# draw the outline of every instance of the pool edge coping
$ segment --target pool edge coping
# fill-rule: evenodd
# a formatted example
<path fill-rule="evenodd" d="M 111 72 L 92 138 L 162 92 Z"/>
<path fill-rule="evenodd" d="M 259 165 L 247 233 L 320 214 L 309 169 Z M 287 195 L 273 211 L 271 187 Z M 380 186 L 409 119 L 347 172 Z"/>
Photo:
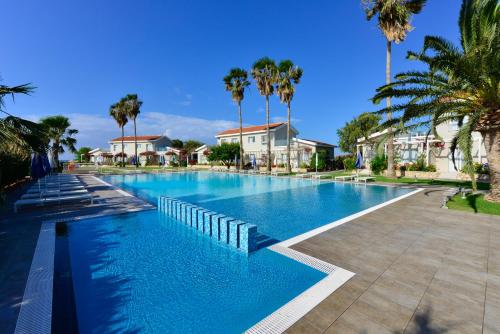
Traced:
<path fill-rule="evenodd" d="M 290 248 L 293 245 L 396 202 L 416 194 L 426 188 L 418 188 L 413 191 L 366 209 L 273 245 L 266 248 L 327 274 L 328 275 L 246 330 L 245 333 L 281 333 L 290 327 L 355 275 L 355 273 Z M 145 211 L 153 210 L 157 207 L 151 204 L 152 208 L 144 208 L 130 209 L 125 212 L 117 209 L 112 212 L 46 220 L 42 222 L 24 292 L 14 333 L 26 333 L 25 327 L 36 328 L 37 333 L 51 333 L 53 292 L 53 283 L 55 252 L 55 225 L 59 222 L 66 222 Z M 118 187 L 114 186 L 99 178 L 92 175 L 95 179 L 127 197 L 137 197 Z M 49 286 L 40 289 L 38 277 L 41 273 L 48 276 L 42 282 Z M 41 327 L 40 320 L 46 320 Z"/>
<path fill-rule="evenodd" d="M 361 211 L 346 217 L 337 220 L 281 242 L 268 247 L 269 249 L 315 269 L 324 272 L 327 276 L 295 297 L 291 300 L 249 328 L 244 332 L 249 334 L 280 333 L 284 332 L 344 284 L 357 274 L 324 261 L 290 248 L 292 246 L 329 230 L 337 227 L 389 205 L 414 195 L 424 190 L 426 188 L 418 188 L 413 191 Z"/>

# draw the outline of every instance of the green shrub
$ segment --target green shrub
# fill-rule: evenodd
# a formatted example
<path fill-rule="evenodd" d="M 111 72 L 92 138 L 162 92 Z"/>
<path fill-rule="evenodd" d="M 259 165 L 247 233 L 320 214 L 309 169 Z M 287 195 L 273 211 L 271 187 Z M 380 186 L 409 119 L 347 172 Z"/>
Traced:
<path fill-rule="evenodd" d="M 311 158 L 310 165 L 311 163 L 311 168 L 316 169 L 316 155 L 318 155 L 318 160 L 317 169 L 319 170 L 323 170 L 327 167 L 328 153 L 324 151 L 317 151 L 319 152 L 313 154 Z"/>
<path fill-rule="evenodd" d="M 349 156 L 349 157 L 344 158 L 343 161 L 344 169 L 347 171 L 351 171 L 355 169 L 355 167 L 356 161 L 354 157 Z"/>
<path fill-rule="evenodd" d="M 435 165 L 431 164 L 429 164 L 425 169 L 425 171 L 430 172 L 436 172 L 437 170 Z"/>
<path fill-rule="evenodd" d="M 303 169 L 308 169 L 309 167 L 309 165 L 305 162 L 303 162 L 300 164 L 300 168 Z"/>
<path fill-rule="evenodd" d="M 382 171 L 386 170 L 388 165 L 387 161 L 387 157 L 384 155 L 376 155 L 370 162 L 370 168 L 372 172 L 376 175 L 379 175 Z"/>

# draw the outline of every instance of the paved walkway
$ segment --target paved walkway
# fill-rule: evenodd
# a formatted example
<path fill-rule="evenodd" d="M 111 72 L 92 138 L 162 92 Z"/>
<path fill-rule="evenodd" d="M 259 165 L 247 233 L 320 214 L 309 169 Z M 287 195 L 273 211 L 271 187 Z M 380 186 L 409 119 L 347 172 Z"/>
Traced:
<path fill-rule="evenodd" d="M 24 290 L 40 229 L 41 222 L 45 220 L 96 214 L 104 214 L 123 213 L 131 211 L 151 208 L 150 205 L 134 197 L 127 197 L 112 188 L 100 182 L 91 176 L 86 175 L 79 178 L 94 196 L 94 204 L 90 206 L 88 202 L 70 205 L 56 205 L 44 208 L 38 208 L 34 210 L 23 210 L 16 214 L 9 208 L 0 212 L 0 333 L 14 333 L 17 317 L 24 292 Z M 17 196 L 26 189 L 19 189 Z"/>
<path fill-rule="evenodd" d="M 500 333 L 500 220 L 498 216 L 478 215 L 456 211 L 441 209 L 442 189 L 429 189 L 359 218 L 300 243 L 292 248 L 356 273 L 353 278 L 327 298 L 289 329 L 289 333 Z"/>

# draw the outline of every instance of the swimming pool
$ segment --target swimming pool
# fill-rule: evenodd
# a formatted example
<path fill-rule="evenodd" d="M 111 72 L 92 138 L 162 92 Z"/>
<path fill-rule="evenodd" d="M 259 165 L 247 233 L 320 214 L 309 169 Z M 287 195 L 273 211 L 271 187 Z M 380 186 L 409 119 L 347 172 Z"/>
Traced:
<path fill-rule="evenodd" d="M 241 333 L 326 277 L 325 273 L 265 248 L 247 255 L 214 242 L 208 237 L 156 211 L 143 212 L 89 219 L 71 223 L 67 237 L 67 251 L 70 258 L 76 314 L 80 333 L 122 332 L 171 333 Z M 410 192 L 401 188 L 318 182 L 308 180 L 200 172 L 186 173 L 105 176 L 103 179 L 156 205 L 157 196 L 166 195 L 257 225 L 259 233 L 265 233 L 271 240 L 281 241 Z"/>
<path fill-rule="evenodd" d="M 248 256 L 217 244 L 186 226 L 170 219 L 155 211 L 84 220 L 70 224 L 68 238 L 79 333 L 241 333 L 266 316 L 323 278 L 325 274 L 267 249 L 263 249 Z"/>
<path fill-rule="evenodd" d="M 408 193 L 411 189 L 347 183 L 321 182 L 305 179 L 281 177 L 253 176 L 202 172 L 197 173 L 174 173 L 166 174 L 118 175 L 103 177 L 105 181 L 118 186 L 156 205 L 158 196 L 165 195 L 250 223 L 257 225 L 259 232 L 281 241 L 384 202 Z"/>

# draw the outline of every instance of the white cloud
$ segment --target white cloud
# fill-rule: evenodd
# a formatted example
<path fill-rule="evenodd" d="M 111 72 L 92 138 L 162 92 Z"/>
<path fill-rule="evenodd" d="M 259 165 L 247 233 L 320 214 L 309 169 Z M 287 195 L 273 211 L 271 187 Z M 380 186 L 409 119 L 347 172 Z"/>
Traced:
<path fill-rule="evenodd" d="M 165 113 L 155 112 L 145 112 L 140 114 L 137 120 L 137 135 L 157 135 L 164 134 L 171 138 L 178 138 L 183 140 L 190 139 L 194 139 L 211 144 L 215 142 L 214 137 L 216 133 L 226 129 L 238 127 L 238 123 L 234 121 L 224 120 L 212 120 L 194 117 L 189 117 Z M 72 128 L 80 130 L 76 137 L 78 141 L 77 147 L 83 146 L 108 148 L 108 140 L 121 136 L 121 130 L 112 118 L 104 115 L 93 115 L 78 113 L 69 113 L 65 115 L 70 119 Z M 133 135 L 133 123 L 129 122 L 125 128 L 125 135 Z M 37 122 L 41 118 L 33 115 L 26 118 Z M 65 154 L 64 158 L 71 158 L 71 155 Z"/>
<path fill-rule="evenodd" d="M 287 117 L 277 116 L 275 117 L 271 117 L 272 122 L 278 123 L 279 122 L 286 122 L 288 121 Z M 302 119 L 294 118 L 292 116 L 291 121 L 293 127 L 293 123 L 300 123 Z"/>

